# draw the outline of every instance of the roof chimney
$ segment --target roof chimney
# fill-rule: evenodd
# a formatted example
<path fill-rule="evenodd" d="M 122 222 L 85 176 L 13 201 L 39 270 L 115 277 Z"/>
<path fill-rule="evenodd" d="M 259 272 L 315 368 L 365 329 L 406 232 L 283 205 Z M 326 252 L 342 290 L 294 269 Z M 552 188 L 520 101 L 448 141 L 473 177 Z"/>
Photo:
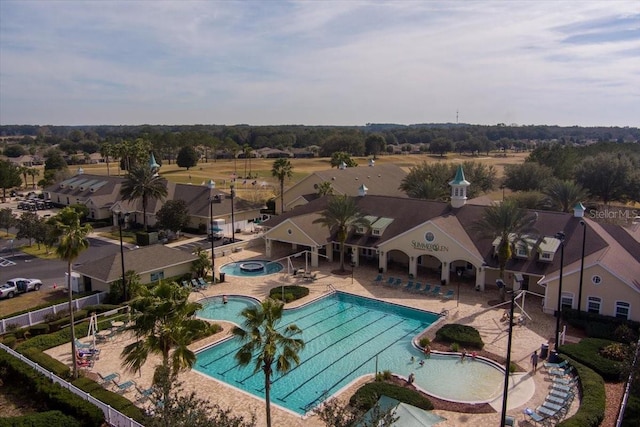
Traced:
<path fill-rule="evenodd" d="M 573 208 L 575 218 L 580 218 L 584 217 L 584 213 L 586 209 L 582 203 L 580 202 L 578 202 Z"/>
<path fill-rule="evenodd" d="M 363 184 L 359 187 L 358 192 L 360 197 L 364 197 L 367 194 L 368 188 Z"/>
<path fill-rule="evenodd" d="M 369 162 L 369 167 L 374 167 L 375 165 L 375 161 L 374 159 L 370 159 Z"/>

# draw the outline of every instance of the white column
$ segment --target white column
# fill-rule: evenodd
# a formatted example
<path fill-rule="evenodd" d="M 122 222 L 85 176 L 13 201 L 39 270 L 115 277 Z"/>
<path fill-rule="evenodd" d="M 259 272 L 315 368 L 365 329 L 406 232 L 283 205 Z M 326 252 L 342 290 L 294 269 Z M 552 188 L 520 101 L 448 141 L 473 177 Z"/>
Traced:
<path fill-rule="evenodd" d="M 319 264 L 319 261 L 318 248 L 314 247 L 311 247 L 311 267 L 314 268 L 318 268 Z"/>
<path fill-rule="evenodd" d="M 409 274 L 413 276 L 411 277 L 417 277 L 417 256 L 410 256 L 409 259 Z"/>
<path fill-rule="evenodd" d="M 450 274 L 449 269 L 449 263 L 446 261 L 442 261 L 441 277 L 441 281 L 444 280 L 446 284 L 449 284 L 450 280 L 449 279 Z"/>
<path fill-rule="evenodd" d="M 378 255 L 379 263 L 379 270 L 380 268 L 383 273 L 386 273 L 387 269 L 387 262 L 386 253 L 382 250 L 380 250 Z"/>
<path fill-rule="evenodd" d="M 476 268 L 476 276 L 475 285 L 476 289 L 483 291 L 485 290 L 485 276 L 486 268 L 481 266 L 482 267 Z"/>
<path fill-rule="evenodd" d="M 272 250 L 272 239 L 265 239 L 265 251 L 266 257 L 270 258 L 272 255 L 271 256 Z"/>

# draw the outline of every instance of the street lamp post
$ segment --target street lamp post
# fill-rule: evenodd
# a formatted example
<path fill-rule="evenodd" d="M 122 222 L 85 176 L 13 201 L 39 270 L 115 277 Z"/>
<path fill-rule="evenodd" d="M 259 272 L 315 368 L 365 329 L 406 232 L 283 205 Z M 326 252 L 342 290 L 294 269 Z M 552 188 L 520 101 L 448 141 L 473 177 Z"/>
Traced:
<path fill-rule="evenodd" d="M 235 231 L 234 210 L 234 205 L 235 189 L 235 185 L 233 181 L 230 185 L 231 208 L 231 212 L 232 232 L 232 243 L 235 243 Z"/>
<path fill-rule="evenodd" d="M 561 257 L 560 260 L 560 272 L 558 290 L 558 296 L 556 318 L 555 345 L 555 351 L 557 355 L 559 344 L 560 326 L 560 322 L 562 307 L 562 296 L 563 274 L 564 254 L 564 250 L 565 232 L 559 232 L 554 236 L 560 240 Z"/>
<path fill-rule="evenodd" d="M 127 296 L 126 279 L 124 259 L 123 239 L 122 232 L 122 227 L 124 222 L 127 215 L 120 211 L 116 211 L 119 230 L 120 250 L 121 259 L 122 275 L 123 296 L 123 300 L 126 301 L 128 300 Z"/>
<path fill-rule="evenodd" d="M 208 185 L 210 192 L 209 201 L 210 211 L 209 232 L 209 236 L 211 239 L 211 252 L 212 274 L 212 284 L 216 284 L 215 273 L 215 260 L 214 247 L 215 247 L 213 231 L 213 191 L 215 188 L 215 181 L 212 179 L 210 179 Z"/>
<path fill-rule="evenodd" d="M 503 391 L 503 397 L 501 418 L 501 422 L 500 426 L 504 427 L 506 421 L 507 401 L 509 381 L 510 372 L 511 354 L 512 339 L 513 323 L 514 309 L 515 303 L 515 290 L 511 290 L 511 301 L 510 314 L 508 320 L 509 324 L 507 350 L 506 363 L 504 384 Z"/>
<path fill-rule="evenodd" d="M 458 278 L 457 289 L 457 303 L 456 307 L 459 307 L 460 295 L 460 288 L 461 280 L 463 272 L 461 269 L 457 269 L 456 273 L 457 273 Z"/>
<path fill-rule="evenodd" d="M 580 224 L 582 225 L 583 229 L 581 259 L 581 263 L 579 281 L 578 307 L 578 314 L 580 317 L 581 311 L 581 302 L 583 282 L 584 265 L 585 251 L 586 233 L 587 227 L 585 221 L 581 219 Z"/>

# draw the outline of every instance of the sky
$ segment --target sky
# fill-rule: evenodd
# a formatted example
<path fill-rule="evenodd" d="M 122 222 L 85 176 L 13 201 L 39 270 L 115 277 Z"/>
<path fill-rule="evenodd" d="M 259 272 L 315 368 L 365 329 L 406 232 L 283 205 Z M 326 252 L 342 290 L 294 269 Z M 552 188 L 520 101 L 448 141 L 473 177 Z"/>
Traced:
<path fill-rule="evenodd" d="M 449 123 L 584 126 L 640 126 L 640 1 L 383 1 L 110 1 L 0 0 L 0 124 L 79 125 L 199 124 L 302 125 L 364 125 L 368 123 Z"/>

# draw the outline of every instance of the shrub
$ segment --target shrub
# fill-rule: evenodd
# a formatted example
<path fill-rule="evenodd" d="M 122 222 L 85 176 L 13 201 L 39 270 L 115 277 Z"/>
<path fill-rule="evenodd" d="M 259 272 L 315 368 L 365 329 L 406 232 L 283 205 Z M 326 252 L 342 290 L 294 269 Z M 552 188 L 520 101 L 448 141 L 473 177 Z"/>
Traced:
<path fill-rule="evenodd" d="M 114 310 L 120 307 L 120 305 L 114 304 L 98 304 L 94 305 L 86 306 L 83 308 L 89 313 L 98 313 L 98 314 L 113 310 Z"/>
<path fill-rule="evenodd" d="M 614 333 L 614 337 L 617 341 L 630 344 L 638 341 L 638 333 L 636 332 L 626 324 L 621 324 L 615 329 Z"/>
<path fill-rule="evenodd" d="M 574 309 L 563 309 L 563 319 L 573 326 L 584 330 L 590 338 L 601 338 L 614 339 L 629 343 L 637 341 L 640 330 L 640 323 L 633 321 L 610 316 L 606 316 L 594 313 L 580 312 Z M 621 325 L 624 325 L 631 330 L 631 334 L 624 334 L 621 336 L 616 332 Z"/>
<path fill-rule="evenodd" d="M 383 382 L 373 382 L 364 385 L 354 393 L 349 402 L 353 406 L 366 411 L 373 407 L 380 397 L 384 395 L 405 403 L 418 407 L 425 410 L 433 410 L 433 403 L 419 393 L 413 390 L 392 384 Z"/>
<path fill-rule="evenodd" d="M 83 425 L 71 416 L 66 415 L 59 411 L 53 410 L 54 411 L 40 412 L 22 416 L 6 418 L 7 425 L 0 420 L 0 425 L 5 425 L 15 427 L 80 427 Z"/>
<path fill-rule="evenodd" d="M 46 323 L 42 323 L 40 324 L 32 325 L 29 329 L 29 334 L 30 332 L 31 336 L 36 336 L 46 334 L 50 333 L 49 332 L 49 325 Z"/>
<path fill-rule="evenodd" d="M 427 337 L 422 337 L 419 341 L 420 346 L 424 348 L 425 347 L 431 344 L 431 340 Z"/>
<path fill-rule="evenodd" d="M 391 379 L 392 378 L 392 374 L 391 371 L 387 370 L 385 370 L 385 371 L 377 373 L 376 376 L 376 381 L 387 381 Z"/>
<path fill-rule="evenodd" d="M 285 302 L 290 302 L 304 297 L 309 294 L 309 289 L 306 287 L 294 285 L 288 285 L 290 286 L 279 287 L 275 287 L 270 290 L 269 297 L 278 300 L 282 300 L 282 296 L 284 291 Z"/>
<path fill-rule="evenodd" d="M 584 365 L 573 360 L 569 359 L 569 363 L 575 368 L 579 376 L 582 393 L 582 397 L 579 408 L 573 416 L 557 424 L 558 427 L 595 427 L 599 426 L 604 418 L 606 400 L 604 382 L 602 378 L 595 372 Z"/>
<path fill-rule="evenodd" d="M 604 357 L 600 354 L 600 350 L 615 342 L 606 339 L 586 338 L 577 344 L 567 344 L 559 347 L 559 351 L 564 354 L 594 370 L 603 377 L 605 381 L 611 381 L 616 382 L 620 380 L 622 365 L 620 362 L 613 361 Z"/>
<path fill-rule="evenodd" d="M 479 333 L 476 329 L 470 326 L 457 324 L 447 324 L 440 328 L 436 333 L 436 339 L 441 342 L 456 343 L 463 346 L 482 350 L 484 344 Z"/>
<path fill-rule="evenodd" d="M 104 414 L 100 409 L 78 396 L 56 384 L 24 363 L 5 352 L 0 351 L 0 368 L 4 368 L 4 375 L 5 385 L 9 385 L 20 389 L 22 394 L 27 395 L 33 400 L 42 404 L 49 408 L 54 408 L 78 420 L 82 426 L 91 427 L 100 427 L 104 422 Z"/>
<path fill-rule="evenodd" d="M 608 359 L 620 362 L 625 360 L 629 352 L 629 348 L 625 344 L 619 343 L 613 343 L 599 350 L 600 355 L 605 358 Z"/>
<path fill-rule="evenodd" d="M 132 402 L 123 396 L 108 390 L 89 378 L 81 377 L 73 381 L 73 385 L 90 394 L 97 399 L 107 404 L 113 408 L 123 413 L 133 419 L 142 423 L 144 420 L 144 416 L 142 412 L 139 408 L 132 404 Z"/>
<path fill-rule="evenodd" d="M 2 340 L 3 344 L 12 349 L 14 349 L 15 348 L 17 343 L 17 339 L 15 335 L 11 334 L 8 334 L 4 336 Z"/>
<path fill-rule="evenodd" d="M 455 343 L 452 343 L 450 347 L 451 351 L 456 352 L 458 352 L 460 349 L 460 345 L 458 343 L 454 342 Z"/>

